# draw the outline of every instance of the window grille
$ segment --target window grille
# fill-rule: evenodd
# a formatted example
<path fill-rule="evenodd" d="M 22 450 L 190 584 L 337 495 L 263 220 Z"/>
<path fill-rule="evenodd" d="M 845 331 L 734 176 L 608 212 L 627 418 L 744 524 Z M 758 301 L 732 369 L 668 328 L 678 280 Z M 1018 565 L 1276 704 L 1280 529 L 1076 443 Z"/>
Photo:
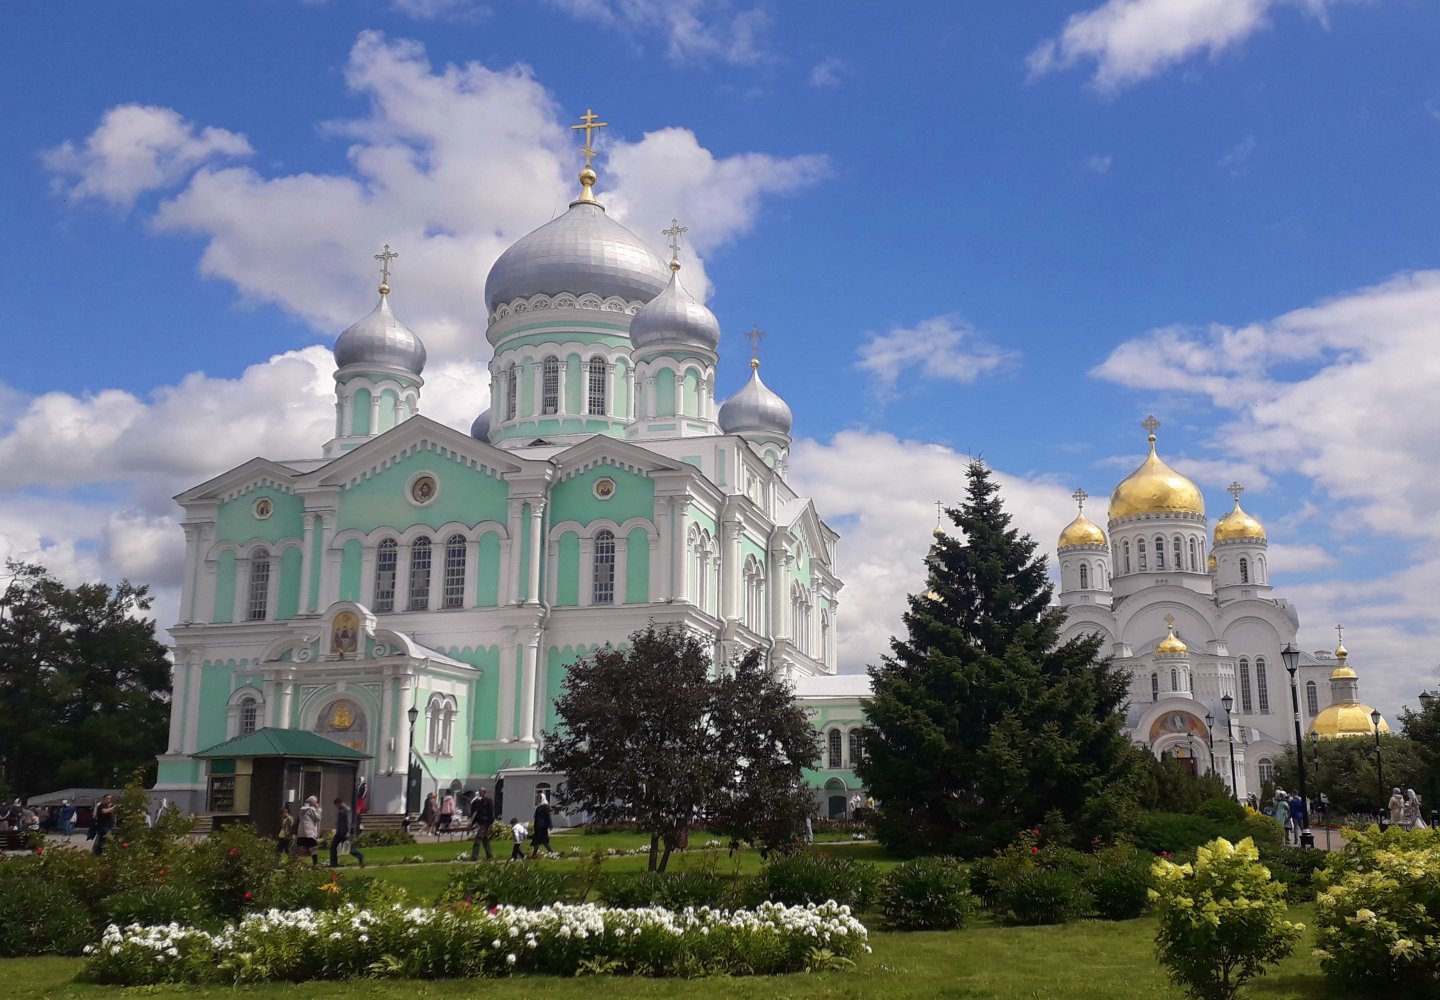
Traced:
<path fill-rule="evenodd" d="M 514 420 L 517 413 L 517 402 L 519 383 L 517 366 L 512 363 L 506 371 L 505 398 L 505 420 Z"/>
<path fill-rule="evenodd" d="M 602 530 L 596 534 L 594 541 L 593 591 L 592 602 L 596 604 L 613 604 L 615 600 L 616 547 L 614 534 L 608 530 Z"/>
<path fill-rule="evenodd" d="M 1239 561 L 1239 565 L 1240 581 L 1242 584 L 1249 583 L 1249 567 L 1248 560 L 1242 557 Z"/>
<path fill-rule="evenodd" d="M 1307 708 L 1309 713 L 1312 717 L 1318 714 L 1319 710 L 1318 701 L 1318 691 L 1316 683 L 1313 680 L 1306 683 L 1306 694 Z"/>
<path fill-rule="evenodd" d="M 260 621 L 267 619 L 270 575 L 271 569 L 269 552 L 265 549 L 258 549 L 251 557 L 251 571 L 249 581 L 247 620 Z"/>
<path fill-rule="evenodd" d="M 431 564 L 432 558 L 430 538 L 421 536 L 411 544 L 411 561 L 409 574 L 408 611 L 429 610 Z"/>
<path fill-rule="evenodd" d="M 863 746 L 861 733 L 857 730 L 854 730 L 849 733 L 849 744 L 851 767 L 857 766 L 863 759 Z"/>
<path fill-rule="evenodd" d="M 544 359 L 542 371 L 542 414 L 555 414 L 559 412 L 559 396 L 560 362 L 556 356 L 550 356 Z"/>
<path fill-rule="evenodd" d="M 1250 667 L 1248 660 L 1242 659 L 1239 662 L 1239 670 L 1241 690 L 1241 708 L 1243 713 L 1248 714 L 1253 713 Z"/>
<path fill-rule="evenodd" d="M 455 533 L 446 541 L 445 556 L 444 588 L 442 602 L 444 608 L 459 608 L 463 606 L 464 600 L 467 545 L 464 536 Z"/>
<path fill-rule="evenodd" d="M 1155 540 L 1155 562 L 1157 571 L 1163 571 L 1165 568 L 1165 551 L 1164 540 L 1162 536 L 1156 536 Z"/>
<path fill-rule="evenodd" d="M 843 750 L 842 733 L 837 729 L 832 729 L 828 735 L 828 741 L 827 768 L 838 769 L 843 766 L 842 756 Z"/>
<path fill-rule="evenodd" d="M 1257 657 L 1255 664 L 1259 706 L 1260 713 L 1268 714 L 1270 710 L 1268 694 L 1268 680 L 1265 659 Z"/>
<path fill-rule="evenodd" d="M 1158 701 L 1159 689 L 1159 680 L 1158 673 L 1152 672 L 1151 679 L 1151 687 L 1152 701 Z"/>
<path fill-rule="evenodd" d="M 374 610 L 378 613 L 393 612 L 395 603 L 396 579 L 398 553 L 395 539 L 385 539 L 379 543 L 377 550 L 375 578 Z"/>
<path fill-rule="evenodd" d="M 597 356 L 590 359 L 588 366 L 588 386 L 587 413 L 593 415 L 604 415 L 606 411 L 606 388 L 608 364 L 605 358 Z"/>
<path fill-rule="evenodd" d="M 239 716 L 239 726 L 237 735 L 248 735 L 256 730 L 258 723 L 258 702 L 252 698 L 246 698 L 240 703 Z"/>

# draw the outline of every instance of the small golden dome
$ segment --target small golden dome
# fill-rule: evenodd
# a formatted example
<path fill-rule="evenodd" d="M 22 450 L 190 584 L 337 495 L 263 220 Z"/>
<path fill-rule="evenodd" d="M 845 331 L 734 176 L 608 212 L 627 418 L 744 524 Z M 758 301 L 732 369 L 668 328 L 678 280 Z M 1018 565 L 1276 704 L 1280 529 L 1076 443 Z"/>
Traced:
<path fill-rule="evenodd" d="M 1375 728 L 1371 720 L 1372 707 L 1356 702 L 1331 704 L 1314 717 L 1308 730 L 1324 738 L 1373 736 Z M 1390 733 L 1390 728 L 1382 716 L 1378 729 L 1382 733 Z"/>
<path fill-rule="evenodd" d="M 1358 677 L 1354 669 L 1349 666 L 1347 661 L 1348 651 L 1341 643 L 1334 651 L 1339 663 L 1331 675 L 1331 679 L 1354 679 Z"/>
<path fill-rule="evenodd" d="M 1167 615 L 1167 636 L 1158 643 L 1155 650 L 1156 654 L 1165 655 L 1186 655 L 1189 651 L 1188 646 L 1174 633 L 1174 615 Z"/>
<path fill-rule="evenodd" d="M 1107 546 L 1107 539 L 1102 529 L 1082 514 L 1078 515 L 1060 534 L 1058 544 L 1061 549 L 1072 546 Z"/>
<path fill-rule="evenodd" d="M 1266 540 L 1264 527 L 1254 518 L 1242 509 L 1237 496 L 1234 508 L 1217 522 L 1214 531 L 1214 538 L 1216 542 L 1240 540 Z"/>
<path fill-rule="evenodd" d="M 1149 435 L 1149 456 L 1114 489 L 1110 502 L 1108 515 L 1112 518 L 1149 514 L 1191 514 L 1203 517 L 1205 513 L 1203 495 L 1193 482 L 1170 467 L 1157 456 L 1155 445 L 1156 438 L 1153 432 Z M 1159 426 L 1152 420 L 1147 420 L 1147 426 Z"/>

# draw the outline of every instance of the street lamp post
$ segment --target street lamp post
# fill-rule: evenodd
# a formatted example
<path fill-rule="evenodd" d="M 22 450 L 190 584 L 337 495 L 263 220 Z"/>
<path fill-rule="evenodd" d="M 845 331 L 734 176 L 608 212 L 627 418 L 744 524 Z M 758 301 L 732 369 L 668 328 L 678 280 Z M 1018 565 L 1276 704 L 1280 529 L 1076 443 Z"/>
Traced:
<path fill-rule="evenodd" d="M 1317 800 L 1324 824 L 1327 854 L 1331 849 L 1331 837 L 1330 825 L 1328 821 L 1328 800 L 1324 792 L 1317 791 Z M 1312 731 L 1309 735 L 1311 750 L 1311 757 L 1317 783 L 1317 789 L 1320 785 L 1320 761 L 1318 749 L 1319 741 L 1318 734 Z"/>
<path fill-rule="evenodd" d="M 406 773 L 405 810 L 407 818 L 419 810 L 419 785 L 414 740 L 415 724 L 419 714 L 418 708 L 414 703 L 406 712 L 409 723 L 409 752 Z"/>
<path fill-rule="evenodd" d="M 1288 642 L 1281 651 L 1281 658 L 1290 679 L 1293 719 L 1300 787 L 1303 826 L 1300 835 L 1300 847 L 1314 849 L 1314 839 L 1310 827 L 1310 806 L 1307 787 L 1303 737 L 1301 733 L 1301 720 L 1298 699 L 1297 672 L 1301 652 Z"/>
<path fill-rule="evenodd" d="M 1205 719 L 1207 727 L 1207 742 L 1209 750 L 1210 762 L 1210 771 L 1213 775 L 1215 769 L 1214 740 L 1214 725 L 1215 719 L 1213 713 L 1207 712 Z"/>
<path fill-rule="evenodd" d="M 1240 801 L 1239 796 L 1234 753 L 1234 744 L 1231 714 L 1234 702 L 1233 696 L 1228 693 L 1222 697 L 1222 705 L 1226 715 L 1227 731 L 1227 741 L 1230 755 L 1231 785 L 1232 794 L 1236 802 Z"/>
<path fill-rule="evenodd" d="M 1387 801 L 1384 791 L 1383 764 L 1379 725 L 1381 718 L 1381 714 L 1377 708 L 1370 715 L 1374 732 L 1378 785 L 1380 793 L 1379 803 L 1380 813 L 1380 827 L 1384 830 L 1388 825 L 1388 812 Z"/>
<path fill-rule="evenodd" d="M 1198 777 L 1199 773 L 1195 755 L 1195 742 L 1193 732 L 1187 732 L 1187 738 L 1189 765 L 1192 775 Z"/>

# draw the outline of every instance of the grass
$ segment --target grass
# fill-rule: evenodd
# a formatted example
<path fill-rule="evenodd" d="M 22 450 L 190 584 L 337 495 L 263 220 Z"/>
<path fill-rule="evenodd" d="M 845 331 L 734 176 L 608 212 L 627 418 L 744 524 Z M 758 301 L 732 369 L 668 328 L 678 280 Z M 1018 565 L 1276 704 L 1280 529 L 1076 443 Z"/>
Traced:
<path fill-rule="evenodd" d="M 741 1000 L 784 1000 L 852 998 L 978 1000 L 1170 1000 L 1180 995 L 1153 959 L 1153 918 L 1113 923 L 1085 921 L 1059 927 L 1009 928 L 986 923 L 955 933 L 872 933 L 873 954 L 846 972 L 716 980 L 656 980 L 598 977 L 571 979 L 539 977 L 464 982 L 348 981 L 264 985 L 242 988 L 148 987 L 123 994 L 181 998 L 246 996 L 261 1000 L 290 1000 L 300 988 L 307 1000 L 440 1000 L 461 995 L 482 1000 L 600 1000 L 607 998 L 737 998 Z M 102 998 L 121 995 L 118 989 L 73 983 L 79 959 L 44 958 L 0 960 L 0 973 L 12 998 Z M 1252 1000 L 1338 1000 L 1344 995 L 1325 984 L 1309 951 L 1313 943 L 1308 933 L 1290 958 L 1248 988 Z M 1293 909 L 1294 918 L 1310 923 L 1309 906 Z"/>

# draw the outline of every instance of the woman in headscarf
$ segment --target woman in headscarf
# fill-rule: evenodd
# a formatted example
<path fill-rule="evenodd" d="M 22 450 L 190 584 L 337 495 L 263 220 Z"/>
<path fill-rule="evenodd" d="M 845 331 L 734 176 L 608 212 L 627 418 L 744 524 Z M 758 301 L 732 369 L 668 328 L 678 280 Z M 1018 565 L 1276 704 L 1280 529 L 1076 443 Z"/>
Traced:
<path fill-rule="evenodd" d="M 296 842 L 298 849 L 297 854 L 302 857 L 307 856 L 311 858 L 313 864 L 318 864 L 318 856 L 316 850 L 320 831 L 321 813 L 317 797 L 313 795 L 306 798 L 300 812 Z"/>
<path fill-rule="evenodd" d="M 1404 824 L 1405 800 L 1399 787 L 1394 787 L 1387 806 L 1388 810 L 1388 820 L 1390 826 L 1398 826 Z"/>
<path fill-rule="evenodd" d="M 1406 789 L 1404 811 L 1404 824 L 1407 829 L 1426 829 L 1427 827 L 1423 819 L 1420 798 L 1413 789 Z"/>

